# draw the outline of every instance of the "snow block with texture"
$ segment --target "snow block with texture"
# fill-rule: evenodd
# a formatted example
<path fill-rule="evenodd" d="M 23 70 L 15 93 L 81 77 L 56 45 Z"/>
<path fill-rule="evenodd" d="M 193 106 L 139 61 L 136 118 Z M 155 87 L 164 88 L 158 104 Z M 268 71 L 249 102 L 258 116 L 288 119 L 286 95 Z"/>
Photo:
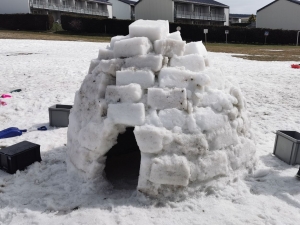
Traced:
<path fill-rule="evenodd" d="M 90 66 L 88 72 L 88 74 L 91 74 L 93 70 L 97 67 L 100 62 L 100 60 L 98 59 L 94 59 L 92 60 L 91 61 Z"/>
<path fill-rule="evenodd" d="M 181 41 L 170 39 L 166 39 L 162 40 L 158 40 L 154 42 L 154 49 L 156 54 L 161 54 L 164 56 L 169 57 L 173 57 L 174 55 L 181 56 L 184 54 L 186 42 L 185 41 Z"/>
<path fill-rule="evenodd" d="M 148 38 L 144 37 L 134 37 L 136 38 L 125 39 L 115 42 L 113 51 L 114 53 L 114 57 L 117 58 L 131 57 L 139 55 L 145 55 L 152 51 L 153 47 L 151 42 L 150 42 Z"/>
<path fill-rule="evenodd" d="M 190 174 L 190 169 L 189 164 L 186 158 L 187 157 L 174 155 L 172 156 L 161 156 L 163 157 L 153 159 L 151 169 L 149 181 L 159 184 L 177 185 L 182 186 L 187 186 L 189 182 Z"/>
<path fill-rule="evenodd" d="M 138 84 L 128 84 L 130 85 L 120 86 L 115 86 L 113 85 L 107 86 L 106 90 L 105 99 L 108 103 L 119 103 L 117 102 L 124 103 L 136 103 L 140 101 L 143 95 L 143 90 L 142 90 L 140 85 Z"/>
<path fill-rule="evenodd" d="M 129 35 L 125 36 L 119 35 L 121 36 L 116 36 L 111 38 L 110 47 L 112 50 L 114 47 L 115 42 L 126 39 L 130 38 Z"/>
<path fill-rule="evenodd" d="M 152 71 L 148 70 L 136 70 L 138 71 L 127 69 L 129 70 L 117 71 L 116 76 L 116 85 L 119 86 L 123 85 L 127 85 L 131 83 L 136 83 L 138 84 L 144 89 L 148 88 L 153 86 L 155 81 L 155 77 Z"/>
<path fill-rule="evenodd" d="M 203 41 L 200 41 L 196 42 L 191 42 L 187 44 L 186 44 L 185 48 L 184 55 L 197 54 L 201 55 L 205 57 L 208 55 L 207 51 L 205 47 L 202 42 Z"/>
<path fill-rule="evenodd" d="M 150 41 L 154 42 L 156 40 L 163 39 L 167 37 L 169 33 L 169 22 L 164 20 L 159 20 L 155 21 L 151 20 L 138 20 L 129 25 L 129 33 L 130 37 L 146 37 L 150 39 Z"/>
<path fill-rule="evenodd" d="M 143 55 L 129 58 L 125 59 L 125 63 L 123 67 L 126 68 L 133 67 L 139 69 L 147 68 L 153 71 L 153 72 L 157 72 L 162 68 L 163 64 L 164 57 L 161 55 L 153 55 L 149 54 L 147 55 Z"/>
<path fill-rule="evenodd" d="M 205 70 L 205 61 L 203 56 L 195 54 L 191 54 L 193 55 L 179 56 L 175 56 L 171 58 L 170 62 L 170 66 L 173 67 L 185 67 L 185 69 L 195 72 L 199 72 Z"/>
<path fill-rule="evenodd" d="M 116 75 L 116 71 L 120 70 L 124 63 L 124 60 L 122 59 L 113 59 L 109 60 L 101 60 L 98 65 L 93 71 L 93 73 L 99 74 L 97 73 L 103 72 L 107 74 L 110 74 L 114 76 Z"/>
<path fill-rule="evenodd" d="M 163 141 L 165 130 L 166 129 L 147 125 L 144 126 L 136 127 L 135 128 L 134 132 L 136 140 L 140 150 L 145 153 L 157 153 L 163 150 Z"/>
<path fill-rule="evenodd" d="M 184 127 L 184 126 L 186 122 L 186 113 L 178 109 L 174 108 L 170 109 L 161 110 L 159 111 L 158 116 L 164 127 L 171 130 L 172 129 L 176 126 L 180 127 Z"/>
<path fill-rule="evenodd" d="M 100 48 L 99 50 L 98 57 L 99 60 L 106 60 L 114 58 L 114 54 L 112 50 L 104 48 Z"/>
<path fill-rule="evenodd" d="M 148 105 L 155 109 L 166 109 L 171 108 L 186 109 L 187 107 L 187 98 L 186 89 L 177 88 L 171 89 L 153 88 L 149 88 L 148 91 L 148 97 L 147 101 Z"/>
<path fill-rule="evenodd" d="M 108 107 L 107 113 L 107 117 L 113 120 L 115 124 L 120 124 L 128 126 L 139 126 L 145 123 L 145 108 L 143 103 L 122 103 L 120 104 L 109 104 Z"/>
<path fill-rule="evenodd" d="M 193 91 L 198 87 L 199 88 L 202 86 L 208 85 L 210 81 L 210 78 L 206 75 L 204 73 L 188 71 L 183 69 L 178 68 L 166 67 L 168 68 L 163 68 L 160 72 L 158 78 L 160 87 L 167 87 L 171 88 L 175 87 L 182 88 L 186 88 Z"/>
<path fill-rule="evenodd" d="M 181 35 L 179 31 L 175 31 L 177 32 L 170 33 L 167 37 L 167 39 L 171 39 L 175 40 L 182 41 L 182 39 Z"/>

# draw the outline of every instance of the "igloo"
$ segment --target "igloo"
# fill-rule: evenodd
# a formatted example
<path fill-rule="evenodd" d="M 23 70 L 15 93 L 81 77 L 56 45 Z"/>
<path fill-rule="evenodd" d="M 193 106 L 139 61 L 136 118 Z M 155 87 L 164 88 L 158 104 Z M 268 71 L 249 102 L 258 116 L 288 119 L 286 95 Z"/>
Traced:
<path fill-rule="evenodd" d="M 119 140 L 122 148 L 136 148 L 140 156 L 121 155 L 118 159 L 130 158 L 123 170 L 129 168 L 138 163 L 137 180 L 137 190 L 151 196 L 164 196 L 196 191 L 208 181 L 232 174 L 239 169 L 251 169 L 255 163 L 255 148 L 250 129 L 250 123 L 247 116 L 246 103 L 241 91 L 224 77 L 220 69 L 212 67 L 205 47 L 201 41 L 188 43 L 183 41 L 179 32 L 169 33 L 169 21 L 155 21 L 139 20 L 132 23 L 129 27 L 129 35 L 112 37 L 109 47 L 100 49 L 98 58 L 91 61 L 89 71 L 80 88 L 75 95 L 74 106 L 70 113 L 68 130 L 67 157 L 68 170 L 78 175 L 88 182 L 100 177 L 107 178 L 106 168 L 112 159 L 108 163 L 108 156 Z M 127 146 L 126 141 L 133 137 L 138 146 Z M 120 161 L 112 166 L 117 167 Z"/>

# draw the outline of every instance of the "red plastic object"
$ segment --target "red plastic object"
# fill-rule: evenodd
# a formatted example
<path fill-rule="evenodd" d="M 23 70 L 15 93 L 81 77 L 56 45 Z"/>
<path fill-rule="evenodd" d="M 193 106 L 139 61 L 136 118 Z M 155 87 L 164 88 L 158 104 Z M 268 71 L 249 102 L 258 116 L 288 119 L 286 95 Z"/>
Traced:
<path fill-rule="evenodd" d="M 3 94 L 2 93 L 1 98 L 11 98 L 11 95 L 9 94 Z"/>
<path fill-rule="evenodd" d="M 4 106 L 8 104 L 5 102 L 0 100 L 0 105 Z"/>
<path fill-rule="evenodd" d="M 291 67 L 295 69 L 300 69 L 300 64 L 292 64 Z"/>

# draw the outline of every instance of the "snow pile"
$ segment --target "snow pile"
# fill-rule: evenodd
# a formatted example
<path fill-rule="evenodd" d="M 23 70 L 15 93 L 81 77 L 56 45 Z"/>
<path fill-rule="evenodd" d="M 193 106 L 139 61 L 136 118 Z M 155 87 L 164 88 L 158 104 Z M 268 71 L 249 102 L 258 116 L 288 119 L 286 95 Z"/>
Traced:
<path fill-rule="evenodd" d="M 80 90 L 76 92 L 74 106 L 71 111 L 68 132 L 68 169 L 87 180 L 91 180 L 104 176 L 103 171 L 105 167 L 106 154 L 116 143 L 118 135 L 124 132 L 127 127 L 134 127 L 134 134 L 141 153 L 141 163 L 137 190 L 153 196 L 161 195 L 166 196 L 181 193 L 189 193 L 199 189 L 205 182 L 223 176 L 228 176 L 238 169 L 252 168 L 255 162 L 255 147 L 250 130 L 250 125 L 247 115 L 245 101 L 240 90 L 224 79 L 220 70 L 210 67 L 207 52 L 202 42 L 187 43 L 181 39 L 179 32 L 169 34 L 169 28 L 168 21 L 151 21 L 139 20 L 129 25 L 129 36 L 119 36 L 112 38 L 110 45 L 105 49 L 100 49 L 98 59 L 92 60 L 88 74 L 82 84 Z"/>

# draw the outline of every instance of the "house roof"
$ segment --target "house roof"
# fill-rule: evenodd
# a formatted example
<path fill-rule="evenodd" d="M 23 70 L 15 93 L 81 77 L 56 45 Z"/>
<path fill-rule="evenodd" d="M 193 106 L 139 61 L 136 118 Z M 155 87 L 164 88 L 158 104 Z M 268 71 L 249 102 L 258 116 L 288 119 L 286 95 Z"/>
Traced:
<path fill-rule="evenodd" d="M 267 5 L 263 7 L 256 11 L 258 12 L 264 9 L 278 1 L 279 0 L 276 0 Z M 287 0 L 287 1 L 300 5 L 300 1 L 298 0 Z"/>
<path fill-rule="evenodd" d="M 119 0 L 119 1 L 124 3 L 127 4 L 132 5 L 136 5 L 138 2 L 127 0 Z"/>
<path fill-rule="evenodd" d="M 253 14 L 229 14 L 229 17 L 234 18 L 247 18 L 251 16 Z"/>
<path fill-rule="evenodd" d="M 211 5 L 223 7 L 229 8 L 230 7 L 224 4 L 213 0 L 174 0 L 172 1 L 179 2 L 187 2 L 206 5 Z"/>

